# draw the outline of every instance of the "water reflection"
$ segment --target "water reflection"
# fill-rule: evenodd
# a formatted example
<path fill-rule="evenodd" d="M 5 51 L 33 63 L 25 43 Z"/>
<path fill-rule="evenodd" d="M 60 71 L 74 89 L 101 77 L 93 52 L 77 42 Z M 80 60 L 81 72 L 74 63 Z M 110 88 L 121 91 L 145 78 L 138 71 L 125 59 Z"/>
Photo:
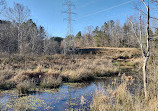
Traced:
<path fill-rule="evenodd" d="M 98 89 L 104 86 L 105 91 L 110 83 L 111 84 L 114 79 L 114 78 L 109 77 L 107 78 L 101 78 L 97 79 L 92 82 L 80 83 L 67 83 L 62 86 L 58 89 L 52 90 L 44 90 L 42 89 L 38 91 L 34 92 L 30 92 L 28 96 L 22 97 L 18 97 L 18 94 L 16 93 L 6 93 L 2 95 L 0 95 L 1 99 L 2 108 L 6 110 L 13 110 L 14 108 L 20 106 L 14 103 L 17 102 L 15 103 L 21 102 L 26 105 L 23 107 L 27 106 L 26 107 L 34 108 L 34 110 L 51 110 L 55 111 L 72 110 L 83 110 L 87 111 L 90 110 L 90 104 L 92 100 L 93 94 L 95 93 L 96 89 Z M 25 101 L 27 102 L 23 102 L 21 101 Z"/>

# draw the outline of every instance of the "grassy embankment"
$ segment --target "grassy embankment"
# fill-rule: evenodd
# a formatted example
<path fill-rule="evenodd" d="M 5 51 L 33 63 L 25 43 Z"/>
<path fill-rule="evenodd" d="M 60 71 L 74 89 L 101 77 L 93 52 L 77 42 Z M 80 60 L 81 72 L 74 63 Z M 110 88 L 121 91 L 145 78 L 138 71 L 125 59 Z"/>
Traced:
<path fill-rule="evenodd" d="M 38 57 L 40 56 L 26 56 L 24 57 L 16 55 L 12 55 L 10 59 L 5 55 L 3 55 L 0 59 L 0 89 L 6 90 L 7 89 L 16 88 L 18 89 L 20 93 L 26 93 L 31 90 L 36 90 L 37 87 L 50 88 L 58 88 L 62 83 L 69 82 L 79 82 L 88 81 L 94 79 L 95 77 L 99 77 L 117 75 L 120 71 L 121 73 L 121 69 L 132 69 L 135 67 L 139 66 L 140 62 L 141 62 L 140 55 L 140 51 L 136 49 L 128 48 L 95 48 L 97 49 L 95 53 L 96 54 L 81 54 L 75 55 L 75 61 L 73 60 L 71 55 L 67 56 L 60 55 L 44 56 Z M 92 48 L 88 48 L 89 52 Z"/>

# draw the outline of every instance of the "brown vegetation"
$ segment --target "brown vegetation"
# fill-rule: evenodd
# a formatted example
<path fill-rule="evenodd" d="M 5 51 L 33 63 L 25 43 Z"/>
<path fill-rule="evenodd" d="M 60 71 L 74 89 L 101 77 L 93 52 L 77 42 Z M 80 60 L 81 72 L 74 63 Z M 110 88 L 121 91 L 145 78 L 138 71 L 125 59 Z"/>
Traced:
<path fill-rule="evenodd" d="M 48 69 L 50 70 L 46 73 L 45 73 L 44 77 L 43 77 L 40 85 L 45 88 L 57 88 L 61 85 L 62 81 L 62 78 L 59 71 L 54 71 L 56 70 Z"/>
<path fill-rule="evenodd" d="M 117 80 L 117 82 L 115 81 L 114 80 L 113 85 L 115 85 L 115 90 L 112 89 L 112 87 L 110 87 L 106 90 L 109 92 L 105 92 L 105 91 L 103 88 L 97 91 L 96 92 L 93 98 L 93 101 L 91 105 L 91 110 L 94 111 L 129 111 L 156 111 L 158 110 L 157 105 L 157 100 L 158 100 L 157 96 L 153 96 L 153 94 L 151 94 L 149 99 L 145 101 L 144 102 L 145 97 L 143 94 L 142 90 L 137 87 L 133 95 L 132 93 L 129 89 L 130 85 L 134 84 L 134 78 L 130 76 L 126 76 L 124 75 L 126 74 L 122 75 L 121 80 L 122 81 L 120 85 L 116 85 L 119 84 Z"/>
<path fill-rule="evenodd" d="M 1 81 L 3 81 L 0 86 L 4 86 L 0 88 L 3 89 L 7 89 L 14 88 L 16 85 L 19 90 L 19 92 L 27 92 L 25 91 L 21 91 L 25 89 L 29 90 L 30 85 L 25 85 L 26 83 L 29 84 L 40 85 L 45 88 L 55 88 L 59 87 L 62 83 L 63 82 L 77 82 L 88 81 L 93 79 L 96 77 L 109 76 L 116 75 L 120 72 L 119 66 L 116 65 L 116 61 L 122 64 L 122 60 L 126 59 L 127 63 L 123 65 L 125 66 L 124 67 L 128 65 L 137 63 L 139 60 L 137 55 L 139 55 L 139 50 L 127 49 L 123 49 L 123 50 L 115 48 L 114 49 L 102 48 L 104 49 L 100 49 L 100 51 L 104 51 L 104 53 L 90 54 L 74 55 L 76 60 L 72 60 L 70 54 L 69 56 L 57 55 L 37 57 L 26 56 L 24 61 L 21 56 L 20 57 L 16 55 L 11 56 L 10 60 L 13 60 L 9 63 L 6 62 L 8 58 L 1 58 L 1 62 L 0 67 L 3 67 L 0 73 L 0 77 Z M 137 59 L 136 63 L 134 60 L 136 60 Z"/>
<path fill-rule="evenodd" d="M 125 74 L 124 74 L 116 80 L 113 81 L 110 86 L 112 86 L 113 87 L 108 87 L 108 89 L 106 89 L 107 92 L 106 93 L 104 88 L 104 87 L 99 90 L 98 89 L 94 95 L 93 100 L 93 101 L 91 105 L 91 110 L 94 111 L 137 111 L 157 111 L 158 109 L 157 105 L 158 97 L 157 93 L 158 89 L 157 90 L 158 83 L 157 78 L 158 80 L 158 74 L 157 76 L 158 70 L 158 60 L 156 55 L 158 54 L 158 53 L 154 51 L 152 51 L 152 54 L 149 60 L 148 67 L 147 66 L 148 72 L 148 94 L 148 98 L 146 99 L 143 91 L 142 76 L 144 75 L 138 75 L 141 76 L 139 82 L 140 83 L 136 82 L 136 78 L 137 79 L 134 75 L 130 76 L 125 76 Z M 141 70 L 142 63 L 142 59 L 138 58 L 136 59 L 132 59 L 132 61 L 138 64 L 138 69 L 136 70 Z"/>

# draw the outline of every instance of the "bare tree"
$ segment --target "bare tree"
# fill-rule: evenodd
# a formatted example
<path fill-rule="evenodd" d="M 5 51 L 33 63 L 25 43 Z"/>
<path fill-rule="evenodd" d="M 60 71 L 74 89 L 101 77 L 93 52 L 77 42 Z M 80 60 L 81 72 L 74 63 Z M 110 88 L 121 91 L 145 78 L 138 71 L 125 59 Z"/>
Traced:
<path fill-rule="evenodd" d="M 139 3 L 139 28 L 140 32 L 139 37 L 135 29 L 133 22 L 129 19 L 130 23 L 132 24 L 133 30 L 135 33 L 135 37 L 136 37 L 138 41 L 142 52 L 143 62 L 143 75 L 144 91 L 145 96 L 146 100 L 148 98 L 147 85 L 147 65 L 150 55 L 150 48 L 151 50 L 150 45 L 151 41 L 150 32 L 150 17 L 151 19 L 150 14 L 150 4 L 149 6 L 150 0 L 140 0 Z M 147 43 L 143 44 L 142 33 L 142 14 L 141 4 L 142 2 L 145 7 L 146 11 L 146 14 L 144 11 L 143 13 L 145 13 L 146 19 L 147 20 L 146 23 L 146 36 L 145 38 L 146 42 Z"/>
<path fill-rule="evenodd" d="M 5 17 L 12 21 L 13 24 L 14 22 L 18 30 L 17 37 L 18 35 L 18 41 L 19 53 L 22 54 L 23 47 L 25 46 L 25 45 L 23 41 L 24 38 L 23 31 L 22 27 L 23 23 L 27 21 L 30 14 L 30 10 L 26 7 L 21 4 L 17 3 L 15 3 L 13 8 L 9 8 L 11 7 L 5 9 L 4 14 Z"/>
<path fill-rule="evenodd" d="M 66 37 L 63 42 L 64 42 L 64 54 L 71 53 L 73 56 L 74 51 L 76 47 L 75 41 L 75 37 L 72 35 L 70 35 Z"/>
<path fill-rule="evenodd" d="M 94 43 L 95 45 L 95 41 L 93 37 L 92 39 L 92 34 L 93 26 L 89 26 L 87 27 L 86 28 L 86 34 L 82 35 L 84 36 L 84 43 L 86 47 L 95 46 Z"/>

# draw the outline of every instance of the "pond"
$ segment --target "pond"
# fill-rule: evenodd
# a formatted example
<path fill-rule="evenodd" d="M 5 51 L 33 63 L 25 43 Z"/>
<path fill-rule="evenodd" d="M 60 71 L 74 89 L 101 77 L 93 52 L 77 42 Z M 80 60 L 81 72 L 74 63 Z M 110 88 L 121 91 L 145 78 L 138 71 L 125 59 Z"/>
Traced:
<path fill-rule="evenodd" d="M 111 84 L 115 77 L 108 77 L 106 78 L 99 78 L 93 81 L 94 82 L 76 83 L 66 83 L 62 85 L 59 89 L 46 90 L 42 90 L 30 93 L 28 96 L 18 97 L 18 95 L 17 91 L 10 91 L 4 92 L 0 94 L 1 108 L 1 110 L 9 111 L 18 110 L 33 110 L 40 111 L 38 110 L 44 111 L 42 110 L 55 111 L 60 111 L 69 110 L 67 111 L 74 110 L 83 110 L 87 111 L 90 110 L 90 105 L 92 101 L 95 91 L 103 86 L 104 86 L 104 88 L 108 87 L 109 84 Z"/>

